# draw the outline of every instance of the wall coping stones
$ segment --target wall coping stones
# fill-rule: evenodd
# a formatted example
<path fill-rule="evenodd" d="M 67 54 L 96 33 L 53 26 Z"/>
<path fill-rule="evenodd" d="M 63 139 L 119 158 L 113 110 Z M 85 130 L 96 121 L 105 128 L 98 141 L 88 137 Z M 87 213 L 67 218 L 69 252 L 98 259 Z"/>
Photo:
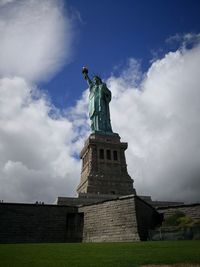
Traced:
<path fill-rule="evenodd" d="M 184 204 L 176 205 L 163 206 L 155 208 L 158 210 L 167 209 L 171 208 L 169 209 L 174 209 L 184 207 L 189 207 L 200 206 L 200 203 L 197 202 L 197 203 Z"/>
<path fill-rule="evenodd" d="M 50 204 L 41 204 L 37 203 L 39 204 L 35 203 L 21 203 L 5 202 L 0 202 L 0 205 L 5 205 L 20 206 L 27 206 L 42 207 L 57 207 L 55 208 L 60 207 L 72 207 L 76 208 L 77 207 L 76 205 L 72 206 L 68 205 L 64 205 Z"/>

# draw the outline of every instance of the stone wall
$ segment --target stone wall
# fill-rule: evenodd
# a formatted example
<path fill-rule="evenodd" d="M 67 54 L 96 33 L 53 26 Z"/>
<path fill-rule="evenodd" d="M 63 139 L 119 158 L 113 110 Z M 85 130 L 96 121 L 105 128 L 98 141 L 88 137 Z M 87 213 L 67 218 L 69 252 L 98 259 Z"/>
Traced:
<path fill-rule="evenodd" d="M 148 236 L 148 229 L 153 229 L 157 222 L 159 215 L 154 208 L 149 205 L 138 197 L 136 196 L 124 196 L 126 197 L 121 197 L 116 200 L 109 200 L 104 202 L 81 207 L 79 208 L 79 212 L 84 212 L 83 242 L 101 242 L 105 241 L 109 242 L 118 241 L 133 241 L 146 240 Z M 143 217 L 145 221 L 142 221 Z"/>
<path fill-rule="evenodd" d="M 115 199 L 119 197 L 119 195 L 112 195 L 104 194 L 106 195 L 100 194 L 102 195 L 92 194 L 85 194 L 81 193 L 80 192 L 79 197 L 58 197 L 56 200 L 55 204 L 60 205 L 72 206 L 76 206 L 92 204 L 100 202 L 107 200 L 110 200 Z"/>
<path fill-rule="evenodd" d="M 50 205 L 24 204 L 4 203 L 0 203 L 0 243 L 10 243 L 53 242 L 72 242 L 81 241 L 82 237 L 83 219 L 83 214 L 78 214 L 78 208 L 73 207 Z"/>
<path fill-rule="evenodd" d="M 137 223 L 135 213 L 135 207 L 134 198 L 128 198 L 126 199 L 120 199 L 113 201 L 106 201 L 102 203 L 95 204 L 86 206 L 79 208 L 79 212 L 84 212 L 84 221 L 83 238 L 83 242 L 95 242 L 110 241 L 108 242 L 117 241 L 126 241 L 139 240 L 139 237 L 137 229 Z"/>
<path fill-rule="evenodd" d="M 101 242 L 105 241 L 109 242 L 118 241 L 133 241 L 146 240 L 148 237 L 148 230 L 153 228 L 158 223 L 159 215 L 153 207 L 135 195 L 130 195 L 111 200 L 106 200 L 101 202 L 79 207 L 55 205 L 26 204 L 12 203 L 0 203 L 0 243 L 5 243 L 58 242 Z"/>
<path fill-rule="evenodd" d="M 164 217 L 168 217 L 174 214 L 175 212 L 180 211 L 184 213 L 185 215 L 194 219 L 200 219 L 200 203 L 195 203 L 197 204 L 191 204 L 179 205 L 175 206 L 161 207 L 157 208 L 158 212 L 163 213 L 164 213 Z"/>
<path fill-rule="evenodd" d="M 163 220 L 163 216 L 157 212 L 155 208 L 154 208 L 149 204 L 139 197 L 135 197 L 135 202 L 136 214 L 138 226 L 138 231 L 141 241 L 144 241 L 148 239 L 149 237 L 149 231 L 150 229 L 154 229 L 156 226 L 161 225 Z"/>

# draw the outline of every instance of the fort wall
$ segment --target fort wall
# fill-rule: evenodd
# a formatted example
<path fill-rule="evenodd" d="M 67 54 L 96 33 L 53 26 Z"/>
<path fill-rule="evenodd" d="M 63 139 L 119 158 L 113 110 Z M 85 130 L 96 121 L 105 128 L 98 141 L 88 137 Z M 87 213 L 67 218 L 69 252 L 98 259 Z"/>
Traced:
<path fill-rule="evenodd" d="M 157 220 L 159 216 L 155 209 L 142 200 L 136 196 L 124 196 L 126 197 L 121 197 L 116 200 L 112 200 L 81 207 L 79 208 L 79 212 L 83 212 L 84 214 L 83 242 L 101 242 L 108 241 L 106 242 L 125 241 L 133 241 L 146 240 L 148 237 L 148 232 L 149 228 L 153 229 L 158 222 L 154 220 Z M 146 221 L 142 221 L 144 216 Z"/>
<path fill-rule="evenodd" d="M 0 203 L 0 243 L 23 243 L 30 242 L 28 243 L 37 242 L 74 242 L 81 241 L 82 237 L 83 215 L 77 213 L 79 208 L 73 207 L 50 205 L 25 204 L 13 203 Z"/>
<path fill-rule="evenodd" d="M 149 231 L 150 229 L 154 229 L 157 226 L 161 225 L 163 220 L 163 216 L 157 212 L 157 210 L 148 203 L 139 197 L 135 197 L 135 204 L 136 214 L 138 226 L 138 233 L 140 237 L 140 240 L 143 241 L 147 240 L 149 237 Z"/>
<path fill-rule="evenodd" d="M 105 200 L 101 202 L 86 205 L 78 207 L 76 206 L 29 204 L 11 203 L 0 203 L 0 243 L 27 243 L 58 242 L 105 242 L 134 241 L 147 240 L 148 236 L 148 230 L 153 229 L 159 220 L 159 215 L 153 207 L 135 195 L 130 195 L 111 200 Z"/>
<path fill-rule="evenodd" d="M 165 218 L 170 216 L 174 214 L 178 211 L 183 212 L 185 215 L 194 219 L 200 219 L 200 203 L 192 203 L 194 204 L 189 204 L 173 206 L 161 207 L 157 208 L 157 209 L 159 213 L 163 213 Z"/>

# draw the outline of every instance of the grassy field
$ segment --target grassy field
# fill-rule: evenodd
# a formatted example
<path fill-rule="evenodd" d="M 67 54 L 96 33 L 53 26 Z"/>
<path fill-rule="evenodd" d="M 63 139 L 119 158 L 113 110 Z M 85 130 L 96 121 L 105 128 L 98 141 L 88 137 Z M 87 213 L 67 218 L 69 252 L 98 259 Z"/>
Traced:
<path fill-rule="evenodd" d="M 83 243 L 75 244 L 28 244 L 0 245 L 0 267 L 81 267 L 89 267 L 93 266 L 98 267 L 131 267 L 152 264 L 196 263 L 200 264 L 200 241 L 156 241 L 152 242 L 122 243 L 89 243 L 87 244 Z"/>

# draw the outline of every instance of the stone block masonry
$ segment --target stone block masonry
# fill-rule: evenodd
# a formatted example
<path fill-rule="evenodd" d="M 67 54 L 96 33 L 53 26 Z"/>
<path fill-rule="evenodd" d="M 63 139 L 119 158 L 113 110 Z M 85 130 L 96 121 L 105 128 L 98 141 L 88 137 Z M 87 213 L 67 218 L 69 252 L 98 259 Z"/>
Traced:
<path fill-rule="evenodd" d="M 85 205 L 80 207 L 74 206 L 48 205 L 9 203 L 0 203 L 0 243 L 27 243 L 58 242 L 109 242 L 132 241 L 147 240 L 148 236 L 148 230 L 153 228 L 159 223 L 159 215 L 153 207 L 135 195 L 130 195 L 111 200 L 106 200 L 102 202 Z"/>
<path fill-rule="evenodd" d="M 149 237 L 149 230 L 151 230 L 155 228 L 156 226 L 160 226 L 162 223 L 163 219 L 163 215 L 157 212 L 155 208 L 154 208 L 148 203 L 143 200 L 139 197 L 135 197 L 135 204 L 136 214 L 138 226 L 138 233 L 140 237 L 140 240 L 143 241 L 147 240 Z"/>
<path fill-rule="evenodd" d="M 0 243 L 12 243 L 53 242 L 79 242 L 82 240 L 83 214 L 78 214 L 78 207 L 73 207 L 50 205 L 25 204 L 13 203 L 0 203 Z"/>
<path fill-rule="evenodd" d="M 116 200 L 108 200 L 104 202 L 100 203 L 93 204 L 85 206 L 79 208 L 79 212 L 84 212 L 83 242 L 109 242 L 130 241 L 134 241 L 147 240 L 148 236 L 148 230 L 154 228 L 158 223 L 159 215 L 154 208 L 149 205 L 138 197 L 133 195 L 129 196 L 121 197 Z M 143 213 L 145 213 L 145 218 L 146 222 L 141 222 L 144 224 L 140 225 Z"/>
<path fill-rule="evenodd" d="M 123 196 L 124 195 L 137 194 L 133 186 L 133 179 L 129 175 L 127 171 L 127 167 L 125 155 L 125 151 L 127 148 L 128 144 L 120 141 L 119 135 L 105 135 L 93 133 L 89 137 L 86 141 L 84 146 L 81 152 L 80 156 L 82 160 L 81 180 L 77 189 L 78 195 L 85 194 L 94 194 L 98 195 L 105 194 L 110 195 L 110 194 Z"/>
<path fill-rule="evenodd" d="M 161 207 L 157 208 L 158 212 L 163 213 L 165 218 L 166 218 L 176 213 L 177 211 L 182 212 L 187 216 L 192 218 L 195 219 L 200 220 L 200 203 L 194 203 L 192 204 L 187 204 L 181 205 Z"/>

